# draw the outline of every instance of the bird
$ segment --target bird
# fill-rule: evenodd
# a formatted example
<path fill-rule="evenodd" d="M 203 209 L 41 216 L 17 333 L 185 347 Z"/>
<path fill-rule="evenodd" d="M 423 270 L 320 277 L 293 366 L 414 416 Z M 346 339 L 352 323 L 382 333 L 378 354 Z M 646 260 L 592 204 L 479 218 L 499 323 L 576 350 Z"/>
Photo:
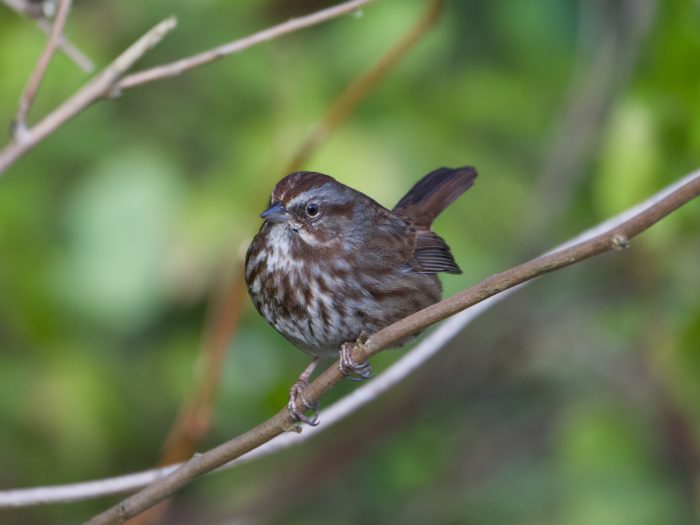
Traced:
<path fill-rule="evenodd" d="M 262 317 L 292 344 L 314 358 L 290 389 L 288 408 L 292 420 L 314 425 L 318 423 L 318 404 L 309 404 L 302 394 L 320 358 L 340 356 L 340 370 L 345 375 L 363 379 L 372 375 L 369 363 L 358 364 L 350 357 L 355 341 L 441 300 L 442 288 L 437 273 L 461 274 L 447 243 L 431 229 L 432 223 L 448 206 L 473 185 L 477 175 L 476 168 L 465 166 L 456 168 L 439 168 L 422 177 L 390 210 L 366 195 L 322 173 L 310 171 L 294 172 L 281 179 L 273 189 L 268 206 L 259 216 L 264 220 L 247 251 L 245 261 L 245 281 L 253 304 Z M 304 410 L 296 408 L 300 399 Z M 307 410 L 313 410 L 313 416 L 306 416 Z"/>

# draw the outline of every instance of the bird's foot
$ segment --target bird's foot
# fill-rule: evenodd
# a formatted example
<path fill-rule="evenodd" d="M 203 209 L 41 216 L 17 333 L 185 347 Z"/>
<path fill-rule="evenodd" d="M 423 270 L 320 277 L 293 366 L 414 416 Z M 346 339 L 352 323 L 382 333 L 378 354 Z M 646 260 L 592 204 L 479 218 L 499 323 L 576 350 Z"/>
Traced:
<path fill-rule="evenodd" d="M 372 368 L 369 362 L 359 363 L 352 358 L 352 351 L 356 343 L 346 342 L 341 345 L 339 367 L 342 374 L 352 380 L 359 381 L 367 379 L 372 376 Z M 363 344 L 368 337 L 361 335 L 357 344 Z"/>
<path fill-rule="evenodd" d="M 291 386 L 289 394 L 289 401 L 287 406 L 290 416 L 294 422 L 302 422 L 314 427 L 319 423 L 318 418 L 319 414 L 320 402 L 311 403 L 304 397 L 303 392 L 308 385 L 308 381 L 304 378 L 300 378 Z M 306 412 L 310 410 L 314 413 L 312 417 L 307 416 Z M 299 402 L 301 402 L 303 409 L 300 409 Z"/>

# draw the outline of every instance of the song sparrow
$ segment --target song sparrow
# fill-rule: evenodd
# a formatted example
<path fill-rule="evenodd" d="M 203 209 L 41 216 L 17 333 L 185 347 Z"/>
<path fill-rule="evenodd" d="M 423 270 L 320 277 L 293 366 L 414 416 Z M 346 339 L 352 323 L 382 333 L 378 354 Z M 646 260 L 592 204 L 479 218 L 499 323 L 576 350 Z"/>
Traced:
<path fill-rule="evenodd" d="M 269 206 L 260 216 L 265 220 L 246 253 L 245 276 L 249 293 L 258 312 L 279 332 L 296 346 L 315 358 L 290 390 L 289 409 L 293 419 L 315 425 L 319 407 L 308 404 L 301 394 L 320 356 L 335 357 L 340 350 L 342 372 L 346 375 L 353 373 L 365 379 L 372 372 L 368 363 L 358 364 L 349 357 L 354 341 L 363 334 L 371 334 L 441 299 L 441 285 L 436 272 L 461 273 L 446 242 L 430 230 L 432 222 L 450 204 L 472 185 L 477 175 L 473 167 L 440 168 L 423 177 L 390 211 L 367 196 L 323 174 L 314 172 L 297 172 L 284 177 L 273 190 Z M 316 413 L 312 419 L 296 408 L 297 398 Z"/>

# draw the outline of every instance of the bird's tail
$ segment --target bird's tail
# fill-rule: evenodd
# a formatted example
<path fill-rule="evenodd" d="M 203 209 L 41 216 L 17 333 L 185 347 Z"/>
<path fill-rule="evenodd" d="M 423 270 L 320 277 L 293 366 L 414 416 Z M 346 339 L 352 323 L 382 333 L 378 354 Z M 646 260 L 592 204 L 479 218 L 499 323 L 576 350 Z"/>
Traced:
<path fill-rule="evenodd" d="M 413 186 L 409 192 L 398 202 L 393 211 L 399 214 L 407 216 L 418 226 L 429 228 L 436 217 L 463 193 L 473 185 L 477 174 L 475 168 L 467 166 L 453 169 L 444 167 L 434 170 L 425 176 Z"/>

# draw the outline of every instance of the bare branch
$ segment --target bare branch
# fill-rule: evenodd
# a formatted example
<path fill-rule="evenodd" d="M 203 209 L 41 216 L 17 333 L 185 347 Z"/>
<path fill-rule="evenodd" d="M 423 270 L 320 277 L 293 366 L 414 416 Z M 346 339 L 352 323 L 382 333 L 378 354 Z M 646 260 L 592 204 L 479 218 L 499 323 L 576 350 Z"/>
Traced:
<path fill-rule="evenodd" d="M 26 0 L 0 0 L 3 3 L 9 8 L 21 15 L 26 15 L 35 20 L 37 25 L 47 36 L 51 33 L 52 25 L 45 17 L 43 13 L 36 13 L 30 2 Z M 82 70 L 86 73 L 91 73 L 94 69 L 94 65 L 92 61 L 69 40 L 63 34 L 58 38 L 58 48 Z"/>
<path fill-rule="evenodd" d="M 26 130 L 23 134 L 18 136 L 0 152 L 0 174 L 24 153 L 39 143 L 60 126 L 75 116 L 98 99 L 105 97 L 116 81 L 120 78 L 147 52 L 160 42 L 176 25 L 175 17 L 169 17 L 158 24 L 133 44 L 117 58 L 105 69 L 56 109 L 34 126 Z"/>
<path fill-rule="evenodd" d="M 215 61 L 228 55 L 234 54 L 260 43 L 272 40 L 289 33 L 312 26 L 353 11 L 374 0 L 352 0 L 308 15 L 293 19 L 245 37 L 195 55 L 129 75 L 121 80 L 116 87 L 116 90 L 125 90 L 148 82 L 179 75 L 187 71 Z"/>
<path fill-rule="evenodd" d="M 162 78 L 169 77 L 208 63 L 222 57 L 301 29 L 315 25 L 355 10 L 373 0 L 352 0 L 333 7 L 302 17 L 294 19 L 194 56 L 169 64 L 150 69 L 125 77 L 123 76 L 143 54 L 159 42 L 175 25 L 175 18 L 170 18 L 155 27 L 129 48 L 99 75 L 92 80 L 65 102 L 37 124 L 0 150 L 0 175 L 22 155 L 40 142 L 60 126 L 98 99 L 119 94 L 121 90 Z"/>
<path fill-rule="evenodd" d="M 224 466 L 220 470 L 267 456 L 305 441 L 330 427 L 372 401 L 407 377 L 434 355 L 451 339 L 473 320 L 494 305 L 527 283 L 518 286 L 511 288 L 473 306 L 449 319 L 426 337 L 421 343 L 412 349 L 379 376 L 363 384 L 348 395 L 324 410 L 322 414 L 323 425 L 306 428 L 303 433 L 285 433 Z M 80 483 L 0 491 L 0 508 L 30 506 L 43 504 L 71 502 L 111 495 L 141 488 L 173 472 L 182 465 L 178 464 L 116 477 Z M 613 230 L 632 218 L 646 212 L 658 203 L 687 184 L 700 178 L 699 170 L 667 187 L 640 204 L 588 230 L 548 253 L 553 254 Z"/>
<path fill-rule="evenodd" d="M 61 35 L 58 44 L 59 49 L 70 59 L 84 72 L 88 74 L 94 72 L 95 66 L 91 59 L 86 56 L 83 52 L 64 35 Z M 38 27 L 46 34 L 49 34 L 51 25 L 49 21 L 45 19 L 38 19 L 37 22 Z"/>
<path fill-rule="evenodd" d="M 493 276 L 451 297 L 422 310 L 372 335 L 364 345 L 356 344 L 351 357 L 356 361 L 362 363 L 391 344 L 497 294 L 549 272 L 559 269 L 608 251 L 625 249 L 629 244 L 629 240 L 645 230 L 684 204 L 700 195 L 700 172 L 696 172 L 690 179 L 647 209 L 637 213 L 617 226 L 588 240 L 535 259 Z M 207 452 L 197 455 L 170 474 L 156 481 L 142 490 L 88 521 L 86 525 L 104 525 L 121 523 L 161 501 L 188 484 L 194 479 L 223 465 L 258 447 L 284 432 L 295 428 L 286 406 L 272 417 L 249 431 Z M 337 361 L 304 390 L 304 397 L 310 403 L 314 403 L 343 379 Z"/>
<path fill-rule="evenodd" d="M 12 133 L 15 137 L 15 139 L 21 142 L 21 138 L 26 132 L 26 119 L 27 115 L 30 110 L 37 93 L 47 69 L 56 50 L 63 31 L 72 0 L 60 0 L 58 10 L 50 34 L 43 51 L 38 60 L 34 70 L 30 76 L 26 86 L 21 96 L 17 113 L 11 126 Z"/>

